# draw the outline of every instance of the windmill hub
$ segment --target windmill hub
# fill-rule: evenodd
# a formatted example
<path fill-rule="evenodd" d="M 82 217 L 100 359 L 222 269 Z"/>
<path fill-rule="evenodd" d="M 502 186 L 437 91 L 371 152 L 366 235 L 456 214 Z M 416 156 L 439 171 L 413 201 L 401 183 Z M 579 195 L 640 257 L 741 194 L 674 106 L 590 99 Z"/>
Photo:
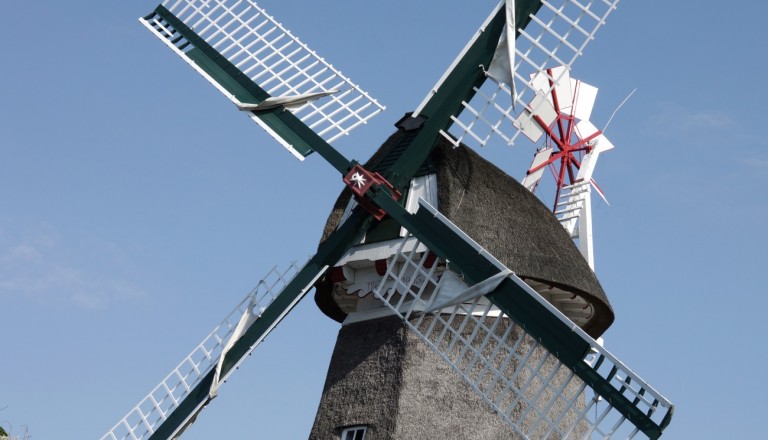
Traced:
<path fill-rule="evenodd" d="M 386 215 L 385 210 L 373 203 L 368 196 L 368 192 L 375 186 L 386 189 L 395 201 L 401 197 L 401 193 L 395 189 L 393 185 L 389 182 L 379 173 L 370 171 L 356 163 L 343 179 L 344 183 L 351 189 L 357 203 L 373 216 L 376 220 L 382 220 Z"/>
<path fill-rule="evenodd" d="M 555 198 L 553 212 L 557 210 L 560 199 L 560 191 L 563 187 L 574 184 L 580 180 L 576 177 L 581 166 L 582 157 L 591 152 L 596 142 L 596 137 L 602 133 L 598 131 L 583 139 L 578 136 L 575 129 L 575 118 L 571 115 L 560 112 L 555 121 L 549 125 L 538 115 L 534 118 L 547 135 L 547 144 L 538 150 L 537 155 L 542 151 L 547 151 L 551 154 L 548 159 L 529 169 L 525 175 L 529 175 L 548 167 L 556 181 L 557 192 Z"/>
<path fill-rule="evenodd" d="M 365 185 L 367 181 L 366 180 L 364 176 L 359 173 L 355 172 L 352 176 L 350 180 L 353 182 L 356 187 L 361 188 Z"/>

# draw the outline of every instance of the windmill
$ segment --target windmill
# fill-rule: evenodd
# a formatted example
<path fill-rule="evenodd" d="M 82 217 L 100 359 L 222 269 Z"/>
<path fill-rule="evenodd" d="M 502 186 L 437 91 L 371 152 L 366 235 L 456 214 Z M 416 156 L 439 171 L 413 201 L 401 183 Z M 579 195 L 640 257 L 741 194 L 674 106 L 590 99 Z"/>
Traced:
<path fill-rule="evenodd" d="M 673 405 L 594 340 L 614 319 L 598 284 L 580 288 L 581 278 L 571 281 L 510 268 L 512 261 L 486 237 L 472 236 L 451 220 L 463 218 L 434 205 L 440 200 L 440 171 L 452 163 L 480 165 L 486 172 L 484 183 L 500 185 L 492 191 L 528 205 L 524 228 L 555 222 L 558 232 L 542 232 L 526 238 L 527 229 L 517 231 L 522 244 L 537 246 L 548 239 L 570 253 L 557 234 L 571 241 L 551 214 L 531 215 L 540 206 L 521 185 L 499 190 L 511 181 L 502 171 L 476 157 L 466 146 L 472 142 L 483 144 L 493 137 L 510 144 L 544 112 L 548 94 L 565 84 L 570 67 L 619 1 L 537 0 L 501 1 L 416 111 L 398 120 L 398 130 L 375 158 L 364 165 L 344 157 L 330 143 L 382 111 L 384 107 L 317 55 L 251 0 L 167 0 L 141 21 L 155 35 L 300 160 L 315 152 L 339 171 L 346 187 L 315 255 L 305 265 L 270 271 L 236 308 L 157 387 L 107 433 L 102 439 L 165 439 L 178 437 L 216 395 L 221 384 L 314 286 L 322 310 L 350 324 L 386 327 L 394 322 L 444 363 L 505 431 L 519 438 L 554 438 L 604 436 L 658 438 L 671 420 Z M 386 438 L 384 426 L 344 422 L 329 432 L 316 424 L 312 438 Z M 546 71 L 545 81 L 535 80 Z"/>

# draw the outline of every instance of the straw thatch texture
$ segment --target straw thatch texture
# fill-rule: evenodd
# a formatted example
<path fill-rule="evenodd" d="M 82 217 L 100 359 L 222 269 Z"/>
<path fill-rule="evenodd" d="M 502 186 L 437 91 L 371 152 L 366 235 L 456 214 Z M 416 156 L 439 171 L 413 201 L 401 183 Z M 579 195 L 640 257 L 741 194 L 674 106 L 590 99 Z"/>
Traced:
<path fill-rule="evenodd" d="M 337 440 L 342 427 L 365 424 L 368 428 L 365 440 L 418 439 L 475 439 L 482 440 L 519 438 L 471 389 L 461 378 L 457 375 L 412 332 L 398 318 L 390 317 L 342 326 L 331 361 L 320 405 L 310 437 L 311 440 Z"/>
<path fill-rule="evenodd" d="M 454 371 L 395 316 L 352 324 L 342 327 L 331 361 L 319 408 L 310 436 L 310 440 L 337 440 L 343 427 L 363 425 L 368 428 L 365 440 L 417 439 L 472 440 L 521 439 Z M 585 401 L 579 379 L 572 379 L 566 368 L 553 373 L 548 389 L 537 379 L 531 379 L 528 369 L 515 373 L 519 366 L 516 361 L 499 363 L 502 356 L 494 358 L 490 345 L 483 354 L 492 360 L 493 367 L 502 369 L 506 377 L 515 377 L 516 386 L 526 389 L 525 395 L 541 408 L 547 408 L 553 397 L 557 402 L 549 412 L 556 417 L 562 416 L 560 428 L 572 425 L 576 415 L 574 411 L 563 412 L 562 401 L 575 399 L 582 409 Z M 542 438 L 547 433 L 546 425 L 540 423 L 535 413 L 513 393 L 497 399 L 502 409 L 512 408 L 510 416 L 521 430 L 530 433 L 532 425 L 539 427 L 531 433 Z M 534 341 L 527 339 L 516 346 L 516 352 L 522 356 L 531 351 L 529 359 L 531 366 L 543 361 L 546 376 L 557 361 L 540 347 L 534 347 Z M 482 381 L 481 387 L 497 384 L 491 389 L 500 395 L 505 386 L 487 373 Z M 456 345 L 448 355 L 453 358 L 460 358 L 461 345 Z M 463 327 L 459 333 L 466 339 L 474 330 L 470 327 Z M 500 324 L 495 329 L 500 335 L 506 331 L 508 325 Z M 559 398 L 552 396 L 550 390 L 564 388 Z M 584 425 L 572 433 L 578 439 L 584 432 Z M 520 329 L 512 329 L 511 337 L 517 339 Z M 481 368 L 477 367 L 470 374 L 476 375 Z M 457 320 L 453 328 L 460 329 Z M 473 356 L 464 354 L 467 361 Z M 558 439 L 553 433 L 549 438 Z"/>

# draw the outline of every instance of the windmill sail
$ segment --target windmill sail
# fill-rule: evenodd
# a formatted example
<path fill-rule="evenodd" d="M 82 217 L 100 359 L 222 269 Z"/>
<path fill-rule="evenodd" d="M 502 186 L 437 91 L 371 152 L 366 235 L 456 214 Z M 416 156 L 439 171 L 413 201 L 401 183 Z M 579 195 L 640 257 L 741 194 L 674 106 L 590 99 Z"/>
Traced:
<path fill-rule="evenodd" d="M 419 212 L 413 215 L 413 223 L 422 226 L 412 230 L 419 237 L 452 243 L 438 253 L 450 248 L 446 264 L 432 262 L 426 264 L 428 253 L 413 244 L 413 236 L 406 237 L 401 248 L 389 261 L 387 270 L 375 294 L 445 361 L 523 438 L 631 438 L 638 436 L 657 439 L 672 418 L 672 404 L 459 229 L 433 208 L 422 202 Z M 484 295 L 460 295 L 451 303 L 433 304 L 450 271 L 455 271 L 470 283 L 487 284 Z M 490 283 L 481 279 L 484 271 Z"/>
<path fill-rule="evenodd" d="M 170 432 L 175 436 L 190 423 L 201 408 L 210 399 L 200 399 L 192 408 L 182 417 L 178 417 L 183 411 L 177 412 L 202 384 L 218 388 L 218 382 L 225 380 L 227 374 L 216 378 L 220 380 L 212 382 L 206 380 L 226 355 L 239 328 L 241 317 L 253 314 L 259 317 L 273 302 L 277 296 L 295 276 L 298 272 L 298 268 L 294 262 L 285 270 L 281 271 L 274 268 L 266 274 L 258 284 L 235 308 L 230 314 L 206 336 L 200 344 L 135 407 L 106 434 L 101 440 L 147 439 L 163 428 L 167 430 L 170 424 L 174 425 Z M 249 348 L 248 353 L 255 349 L 274 327 L 276 322 L 268 327 Z"/>
<path fill-rule="evenodd" d="M 299 270 L 293 265 L 283 272 L 273 270 L 264 279 L 235 309 L 190 355 L 100 440 L 163 440 L 175 438 L 192 422 L 217 392 L 219 383 L 224 381 L 282 320 L 307 293 L 333 262 L 338 261 L 353 244 L 357 243 L 372 221 L 365 213 L 359 210 L 352 214 L 345 224 L 331 235 L 312 258 Z M 249 306 L 257 317 L 249 322 L 244 332 L 238 330 L 244 318 L 250 315 Z"/>
<path fill-rule="evenodd" d="M 250 117 L 300 160 L 311 153 L 318 137 L 329 143 L 348 133 L 382 111 L 385 108 L 318 55 L 251 0 L 217 0 L 202 2 L 194 0 L 167 0 L 149 15 L 139 20 L 156 36 L 240 108 L 251 112 Z"/>

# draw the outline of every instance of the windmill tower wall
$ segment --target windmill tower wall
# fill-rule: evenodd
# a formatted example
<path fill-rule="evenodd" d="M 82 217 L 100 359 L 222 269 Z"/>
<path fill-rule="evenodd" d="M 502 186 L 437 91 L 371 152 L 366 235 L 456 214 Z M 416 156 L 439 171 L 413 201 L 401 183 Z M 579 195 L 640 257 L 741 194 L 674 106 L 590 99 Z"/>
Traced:
<path fill-rule="evenodd" d="M 340 428 L 357 425 L 367 426 L 366 440 L 410 438 L 432 438 L 481 439 L 514 438 L 513 432 L 441 359 L 424 344 L 398 318 L 381 318 L 342 327 L 332 358 L 320 406 L 310 438 L 314 440 L 339 439 Z"/>
<path fill-rule="evenodd" d="M 367 429 L 365 440 L 408 439 L 414 438 L 465 439 L 489 440 L 521 438 L 456 373 L 397 318 L 389 317 L 342 326 L 331 361 L 320 405 L 310 436 L 310 440 L 336 440 L 345 427 L 364 425 Z M 582 391 L 578 382 L 571 382 L 563 393 L 563 398 L 570 399 Z M 520 402 L 500 402 L 504 405 L 516 404 L 511 416 L 518 417 L 527 409 Z M 530 399 L 541 391 L 540 383 L 531 383 L 526 394 Z M 551 383 L 556 386 L 567 377 L 567 372 L 558 372 Z M 532 357 L 540 359 L 547 355 L 540 349 L 535 349 Z M 530 379 L 521 373 L 517 380 L 519 386 Z M 534 422 L 534 417 L 523 418 L 521 427 Z M 513 376 L 516 365 L 506 367 L 509 376 Z M 466 337 L 472 330 L 466 329 L 461 334 Z M 562 424 L 571 422 L 567 415 Z M 521 351 L 529 350 L 527 346 L 520 346 Z M 554 413 L 562 408 L 552 408 Z M 507 329 L 499 328 L 500 333 Z"/>
<path fill-rule="evenodd" d="M 367 426 L 365 440 L 422 438 L 477 439 L 518 438 L 501 417 L 471 389 L 469 385 L 398 319 L 390 317 L 343 325 L 339 333 L 310 439 L 339 439 L 344 427 Z M 518 275 L 544 295 L 550 294 L 553 302 L 561 292 L 584 307 L 588 315 L 574 315 L 574 320 L 586 331 L 597 338 L 613 322 L 613 312 L 597 279 L 561 225 L 540 201 L 513 179 L 469 149 L 440 144 L 421 172 L 436 174 L 438 184 L 438 209 Z M 332 282 L 325 280 L 318 284 L 315 298 L 322 311 L 339 322 L 347 316 L 332 300 Z M 367 164 L 375 170 L 378 163 L 385 163 L 413 133 L 402 129 L 391 137 Z M 326 226 L 325 236 L 337 226 L 349 198 L 344 192 L 337 202 Z M 525 407 L 516 402 L 501 402 L 501 407 L 514 405 L 513 418 L 525 413 Z M 531 354 L 547 363 L 546 352 L 536 348 Z M 565 397 L 579 392 L 577 383 L 564 391 Z M 525 371 L 520 371 L 516 380 L 522 386 L 528 378 Z M 568 375 L 568 370 L 554 373 L 553 383 Z M 533 382 L 527 394 L 535 396 L 541 389 Z M 516 365 L 504 366 L 511 378 Z M 522 424 L 531 423 L 523 417 Z"/>

